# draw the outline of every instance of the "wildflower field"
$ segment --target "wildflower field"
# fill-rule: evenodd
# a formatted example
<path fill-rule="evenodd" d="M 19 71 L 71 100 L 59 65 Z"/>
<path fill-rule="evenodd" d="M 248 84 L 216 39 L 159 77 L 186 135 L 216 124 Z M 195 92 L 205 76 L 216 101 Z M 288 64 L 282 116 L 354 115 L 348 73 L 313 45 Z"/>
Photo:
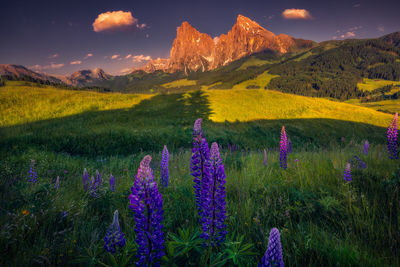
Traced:
<path fill-rule="evenodd" d="M 94 94 L 92 100 L 82 101 L 81 107 L 107 94 L 67 91 L 55 89 L 29 92 L 30 87 L 12 90 L 7 87 L 0 89 L 0 95 L 15 93 L 14 101 L 1 97 L 0 160 L 0 266 L 11 266 L 259 266 L 282 265 L 292 266 L 400 266 L 400 169 L 397 115 L 381 113 L 371 109 L 323 100 L 301 97 L 292 99 L 293 106 L 280 105 L 282 112 L 268 113 L 268 109 L 257 108 L 259 114 L 241 115 L 255 103 L 256 97 L 268 105 L 268 97 L 252 90 L 244 97 L 237 96 L 236 91 L 212 91 L 150 96 L 120 95 L 109 94 L 111 99 L 117 97 L 113 106 L 92 110 L 83 108 L 75 112 L 78 106 L 57 100 L 42 105 L 42 113 L 33 107 L 42 100 L 42 94 L 55 94 L 57 90 L 65 94 Z M 36 117 L 22 110 L 20 116 L 10 119 L 12 113 L 25 108 L 40 114 Z M 265 91 L 270 97 L 276 97 L 275 104 L 286 94 Z M 228 103 L 222 102 L 224 92 L 231 101 L 233 115 L 229 114 Z M 321 114 L 314 115 L 313 105 L 319 105 Z M 64 112 L 48 113 L 56 107 Z"/>

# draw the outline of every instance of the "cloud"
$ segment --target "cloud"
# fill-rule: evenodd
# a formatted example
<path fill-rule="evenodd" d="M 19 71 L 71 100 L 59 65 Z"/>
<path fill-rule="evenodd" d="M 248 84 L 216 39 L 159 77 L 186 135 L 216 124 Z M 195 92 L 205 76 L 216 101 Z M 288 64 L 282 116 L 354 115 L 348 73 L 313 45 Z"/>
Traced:
<path fill-rule="evenodd" d="M 133 55 L 129 54 L 124 58 L 127 59 L 128 59 L 132 57 L 132 56 Z"/>
<path fill-rule="evenodd" d="M 344 36 L 349 37 L 354 37 L 357 35 L 353 32 L 349 32 L 351 31 L 345 33 L 347 34 Z"/>
<path fill-rule="evenodd" d="M 138 24 L 138 19 L 134 18 L 130 11 L 126 12 L 122 11 L 110 11 L 103 13 L 99 14 L 95 20 L 92 25 L 95 32 L 110 31 L 120 31 L 127 30 L 135 28 L 142 29 L 146 27 L 146 24 Z"/>
<path fill-rule="evenodd" d="M 148 38 L 151 36 L 148 34 L 147 33 L 145 37 Z"/>
<path fill-rule="evenodd" d="M 384 26 L 379 26 L 377 27 L 378 31 L 383 32 L 385 31 Z"/>
<path fill-rule="evenodd" d="M 339 37 L 336 36 L 332 36 L 332 39 L 335 40 Z"/>
<path fill-rule="evenodd" d="M 143 24 L 136 24 L 136 27 L 139 29 L 143 29 L 147 26 L 144 22 Z"/>
<path fill-rule="evenodd" d="M 82 63 L 82 61 L 76 60 L 78 61 L 73 61 L 69 63 L 72 65 L 78 65 Z"/>
<path fill-rule="evenodd" d="M 91 53 L 89 53 L 83 58 L 86 59 L 93 56 L 93 54 Z"/>
<path fill-rule="evenodd" d="M 123 74 L 131 72 L 133 70 L 130 68 L 125 68 L 121 70 L 120 69 L 120 73 L 124 73 Z"/>
<path fill-rule="evenodd" d="M 114 55 L 112 55 L 111 58 L 113 60 L 119 58 L 120 55 L 116 54 Z"/>
<path fill-rule="evenodd" d="M 58 57 L 58 54 L 56 53 L 51 55 L 47 58 L 53 59 Z"/>
<path fill-rule="evenodd" d="M 134 56 L 133 57 L 133 62 L 139 62 L 148 61 L 152 59 L 150 56 L 138 55 Z"/>
<path fill-rule="evenodd" d="M 30 66 L 29 68 L 37 70 L 56 69 L 58 69 L 63 67 L 65 65 L 61 63 L 60 64 L 52 63 L 48 64 L 50 65 L 41 65 L 37 64 L 33 66 Z"/>
<path fill-rule="evenodd" d="M 356 4 L 354 4 L 353 7 L 356 8 L 360 7 L 362 5 L 358 3 Z"/>
<path fill-rule="evenodd" d="M 312 19 L 310 12 L 305 9 L 285 9 L 282 13 L 282 17 L 286 19 L 302 19 L 306 20 L 308 19 Z"/>

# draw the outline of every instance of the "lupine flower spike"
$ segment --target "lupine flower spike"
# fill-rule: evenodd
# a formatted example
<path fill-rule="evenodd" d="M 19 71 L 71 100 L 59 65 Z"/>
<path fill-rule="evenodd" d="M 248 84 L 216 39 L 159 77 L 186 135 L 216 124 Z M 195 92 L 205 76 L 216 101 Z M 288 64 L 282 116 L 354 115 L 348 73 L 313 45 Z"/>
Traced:
<path fill-rule="evenodd" d="M 265 148 L 264 150 L 264 154 L 263 165 L 266 166 L 267 166 L 267 153 Z"/>
<path fill-rule="evenodd" d="M 90 184 L 89 179 L 89 175 L 86 169 L 86 167 L 83 172 L 83 186 L 85 193 L 89 188 Z"/>
<path fill-rule="evenodd" d="M 56 191 L 59 187 L 59 177 L 58 175 L 56 181 L 55 186 Z"/>
<path fill-rule="evenodd" d="M 164 254 L 164 235 L 162 230 L 163 226 L 162 222 L 163 218 L 163 200 L 161 195 L 158 190 L 157 185 L 154 179 L 153 173 L 150 167 L 151 156 L 145 156 L 140 164 L 133 187 L 131 188 L 132 194 L 129 196 L 130 202 L 129 208 L 133 211 L 136 224 L 135 228 L 136 236 L 136 241 L 138 245 L 137 256 L 138 261 L 136 263 L 137 266 L 160 266 L 160 260 Z"/>
<path fill-rule="evenodd" d="M 94 177 L 92 175 L 90 185 L 90 196 L 92 197 L 96 197 L 97 191 L 96 193 L 97 189 L 97 184 Z"/>
<path fill-rule="evenodd" d="M 351 164 L 349 163 L 347 163 L 345 169 L 344 174 L 344 178 L 345 180 L 350 182 L 351 180 Z"/>
<path fill-rule="evenodd" d="M 367 157 L 369 150 L 369 143 L 367 139 L 364 143 L 363 150 L 364 155 L 366 155 Z"/>
<path fill-rule="evenodd" d="M 165 189 L 168 185 L 169 181 L 169 168 L 168 170 L 169 153 L 167 147 L 168 146 L 164 146 L 162 153 L 161 166 L 161 185 L 165 187 Z"/>
<path fill-rule="evenodd" d="M 261 261 L 261 264 L 259 264 L 259 267 L 269 267 L 273 266 L 284 267 L 283 257 L 282 252 L 282 248 L 280 240 L 280 234 L 278 229 L 276 228 L 272 228 L 270 232 L 268 244 L 268 247 Z"/>
<path fill-rule="evenodd" d="M 110 178 L 109 182 L 110 190 L 113 192 L 115 192 L 115 177 L 111 174 L 110 173 Z"/>
<path fill-rule="evenodd" d="M 102 183 L 102 179 L 100 174 L 98 170 L 96 170 L 95 183 L 96 181 L 96 188 L 100 187 Z"/>
<path fill-rule="evenodd" d="M 29 171 L 29 182 L 36 183 L 37 181 L 37 174 L 35 170 L 34 169 L 35 160 L 31 160 L 31 163 Z"/>
<path fill-rule="evenodd" d="M 394 117 L 392 122 L 388 128 L 387 133 L 388 145 L 387 143 L 389 158 L 392 159 L 396 159 L 398 158 L 397 149 L 397 145 L 398 125 L 398 113 L 395 113 Z"/>
<path fill-rule="evenodd" d="M 122 247 L 124 246 L 126 242 L 124 238 L 124 235 L 120 228 L 118 216 L 118 211 L 117 209 L 114 213 L 113 221 L 109 228 L 108 229 L 104 238 L 104 243 L 105 241 L 104 247 L 108 252 L 112 253 L 112 254 L 116 252 L 116 246 Z"/>
<path fill-rule="evenodd" d="M 193 146 L 191 159 L 190 166 L 191 170 L 191 174 L 194 178 L 195 198 L 199 214 L 201 215 L 202 210 L 201 199 L 201 191 L 202 183 L 209 180 L 210 165 L 209 160 L 210 159 L 208 143 L 204 137 L 201 127 L 202 118 L 198 118 L 195 122 L 193 130 Z"/>
<path fill-rule="evenodd" d="M 202 216 L 201 220 L 202 226 L 202 232 L 201 236 L 203 239 L 210 240 L 211 246 L 218 245 L 225 240 L 226 230 L 225 217 L 226 219 L 226 212 L 225 189 L 226 177 L 223 164 L 220 155 L 218 144 L 214 142 L 211 147 L 210 163 L 211 167 L 209 180 L 204 180 L 202 184 L 201 200 L 202 210 Z"/>
<path fill-rule="evenodd" d="M 281 168 L 286 169 L 287 167 L 287 138 L 284 126 L 282 126 L 281 134 L 280 147 L 280 166 Z"/>

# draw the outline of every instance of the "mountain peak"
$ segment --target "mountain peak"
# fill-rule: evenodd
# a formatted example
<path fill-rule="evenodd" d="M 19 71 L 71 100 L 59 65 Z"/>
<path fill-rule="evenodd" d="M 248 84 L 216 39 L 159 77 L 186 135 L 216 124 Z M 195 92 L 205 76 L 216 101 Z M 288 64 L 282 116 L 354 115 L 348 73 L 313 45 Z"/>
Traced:
<path fill-rule="evenodd" d="M 237 17 L 236 24 L 247 30 L 249 30 L 251 28 L 261 28 L 265 30 L 265 29 L 256 22 L 247 17 L 244 16 L 240 14 Z"/>

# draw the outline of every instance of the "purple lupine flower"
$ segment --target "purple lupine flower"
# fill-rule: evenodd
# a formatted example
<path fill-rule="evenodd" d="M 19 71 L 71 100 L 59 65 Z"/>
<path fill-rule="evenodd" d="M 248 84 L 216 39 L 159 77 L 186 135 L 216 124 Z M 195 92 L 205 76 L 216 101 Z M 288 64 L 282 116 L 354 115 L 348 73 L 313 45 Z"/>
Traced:
<path fill-rule="evenodd" d="M 267 153 L 265 148 L 264 150 L 264 154 L 263 165 L 266 166 L 267 166 Z"/>
<path fill-rule="evenodd" d="M 102 182 L 101 174 L 100 174 L 98 170 L 96 170 L 95 180 L 96 184 L 96 188 L 99 188 L 101 186 Z"/>
<path fill-rule="evenodd" d="M 191 170 L 191 174 L 194 178 L 195 198 L 199 214 L 200 215 L 202 210 L 201 195 L 202 187 L 202 183 L 209 180 L 210 165 L 209 160 L 210 157 L 208 144 L 206 140 L 203 135 L 201 127 L 201 123 L 202 119 L 200 118 L 195 121 L 193 132 L 193 146 L 191 159 L 190 166 Z"/>
<path fill-rule="evenodd" d="M 367 139 L 364 143 L 363 147 L 363 151 L 364 155 L 366 155 L 367 157 L 369 150 L 369 143 Z"/>
<path fill-rule="evenodd" d="M 86 169 L 87 168 L 84 168 L 83 175 L 83 186 L 85 193 L 89 188 L 90 183 L 89 180 L 89 175 Z"/>
<path fill-rule="evenodd" d="M 280 146 L 280 167 L 284 169 L 288 168 L 287 167 L 287 138 L 284 125 L 283 127 L 282 125 L 281 135 Z"/>
<path fill-rule="evenodd" d="M 109 183 L 110 189 L 112 192 L 115 192 L 115 178 L 111 173 L 110 175 Z"/>
<path fill-rule="evenodd" d="M 211 145 L 210 166 L 210 174 L 207 180 L 203 180 L 201 194 L 202 216 L 201 220 L 202 226 L 202 232 L 201 236 L 203 239 L 210 240 L 211 246 L 218 245 L 224 241 L 227 233 L 225 221 L 226 215 L 225 187 L 226 179 L 224 168 L 217 143 L 215 142 Z"/>
<path fill-rule="evenodd" d="M 118 211 L 117 209 L 114 213 L 113 219 L 112 223 L 108 229 L 104 238 L 104 243 L 105 241 L 104 247 L 107 252 L 112 253 L 112 254 L 116 252 L 116 246 L 123 247 L 126 243 L 123 232 L 121 232 L 118 216 Z"/>
<path fill-rule="evenodd" d="M 94 177 L 92 175 L 90 185 L 89 191 L 90 189 L 90 196 L 92 197 L 96 197 L 97 193 L 97 184 Z"/>
<path fill-rule="evenodd" d="M 145 156 L 140 164 L 133 187 L 131 188 L 132 194 L 129 196 L 130 202 L 129 208 L 133 211 L 136 224 L 135 228 L 136 236 L 136 241 L 138 245 L 137 256 L 138 261 L 136 263 L 137 266 L 160 266 L 159 260 L 164 254 L 164 235 L 162 230 L 163 226 L 162 222 L 163 218 L 163 200 L 161 195 L 158 190 L 157 185 L 154 179 L 153 173 L 150 167 L 151 156 Z"/>
<path fill-rule="evenodd" d="M 289 138 L 288 143 L 287 152 L 288 154 L 292 153 L 292 143 L 290 139 Z"/>
<path fill-rule="evenodd" d="M 59 177 L 58 175 L 56 181 L 55 186 L 56 191 L 59 187 Z"/>
<path fill-rule="evenodd" d="M 349 163 L 347 163 L 345 169 L 344 174 L 344 178 L 345 180 L 350 182 L 351 180 L 351 164 Z"/>
<path fill-rule="evenodd" d="M 169 178 L 168 162 L 169 160 L 169 153 L 166 145 L 165 145 L 162 152 L 161 166 L 161 186 L 162 184 L 165 188 L 168 186 Z"/>
<path fill-rule="evenodd" d="M 398 158 L 397 149 L 397 145 L 398 125 L 398 113 L 396 112 L 395 114 L 392 122 L 388 128 L 387 133 L 387 137 L 388 143 L 387 145 L 389 157 L 391 159 L 396 159 Z"/>
<path fill-rule="evenodd" d="M 268 244 L 268 247 L 259 265 L 259 267 L 269 267 L 273 266 L 284 267 L 283 257 L 282 253 L 282 249 L 279 230 L 276 228 L 272 228 L 270 232 Z"/>
<path fill-rule="evenodd" d="M 352 169 L 363 169 L 367 168 L 367 167 L 366 163 L 361 160 L 358 156 L 353 156 L 349 161 L 350 164 Z"/>
<path fill-rule="evenodd" d="M 35 170 L 34 171 L 35 160 L 31 160 L 31 162 L 29 172 L 29 177 L 28 175 L 29 179 L 30 177 L 29 182 L 36 183 L 37 181 L 37 174 Z"/>

